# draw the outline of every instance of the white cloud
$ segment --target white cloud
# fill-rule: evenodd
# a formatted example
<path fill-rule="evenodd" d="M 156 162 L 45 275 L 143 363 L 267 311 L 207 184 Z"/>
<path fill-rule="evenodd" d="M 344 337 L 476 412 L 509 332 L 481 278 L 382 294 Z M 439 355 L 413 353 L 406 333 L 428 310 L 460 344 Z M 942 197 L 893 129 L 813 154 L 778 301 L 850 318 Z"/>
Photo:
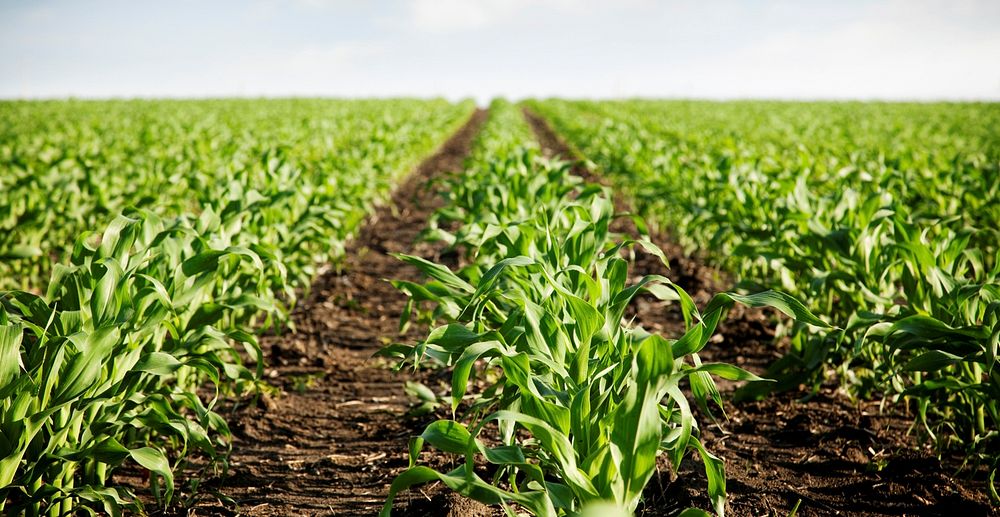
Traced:
<path fill-rule="evenodd" d="M 419 31 L 431 33 L 442 33 L 468 31 L 499 26 L 511 23 L 517 24 L 534 18 L 542 13 L 553 10 L 558 13 L 568 13 L 579 14 L 593 11 L 595 7 L 612 6 L 617 4 L 603 4 L 596 0 L 410 0 L 407 5 L 408 13 L 402 24 Z M 616 3 L 620 6 L 646 2 L 650 0 L 625 0 Z"/>
<path fill-rule="evenodd" d="M 346 41 L 327 47 L 306 47 L 295 52 L 286 58 L 288 67 L 299 68 L 322 67 L 336 69 L 359 66 L 371 59 L 384 54 L 386 49 L 382 43 L 363 41 Z"/>
<path fill-rule="evenodd" d="M 227 91 L 242 95 L 359 95 L 359 90 L 374 82 L 368 71 L 374 68 L 373 63 L 383 59 L 389 50 L 383 44 L 364 41 L 347 41 L 329 46 L 310 46 L 288 51 L 276 51 L 242 56 L 220 66 L 208 80 L 219 82 L 217 95 L 225 95 Z M 197 84 L 190 86 L 191 91 L 186 95 L 198 95 Z"/>
<path fill-rule="evenodd" d="M 414 28 L 421 31 L 434 33 L 480 29 L 488 25 L 506 21 L 530 3 L 526 0 L 413 0 L 409 7 L 410 13 L 407 22 Z"/>
<path fill-rule="evenodd" d="M 920 3 L 893 1 L 875 5 L 855 21 L 820 31 L 806 32 L 793 28 L 776 33 L 752 46 L 737 50 L 711 67 L 695 67 L 694 76 L 703 80 L 717 79 L 706 87 L 710 95 L 735 96 L 869 98 L 979 98 L 1000 96 L 1000 30 L 974 31 L 967 27 L 951 24 L 938 10 L 922 9 Z"/>

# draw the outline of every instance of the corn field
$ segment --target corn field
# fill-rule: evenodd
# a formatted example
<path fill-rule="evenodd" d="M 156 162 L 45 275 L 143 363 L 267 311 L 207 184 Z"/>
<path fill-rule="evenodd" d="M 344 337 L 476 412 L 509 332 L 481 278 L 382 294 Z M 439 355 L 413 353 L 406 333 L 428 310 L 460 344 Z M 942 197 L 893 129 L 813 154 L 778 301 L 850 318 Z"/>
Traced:
<path fill-rule="evenodd" d="M 225 468 L 230 431 L 215 407 L 221 398 L 259 389 L 264 362 L 255 334 L 262 328 L 281 326 L 299 291 L 308 288 L 318 266 L 338 258 L 348 237 L 373 203 L 383 198 L 397 177 L 460 123 L 472 106 L 418 101 L 363 102 L 315 101 L 132 102 L 4 103 L 2 141 L 3 241 L 0 245 L 0 285 L 22 287 L 0 294 L 0 358 L 0 406 L 3 416 L 0 445 L 0 510 L 13 513 L 63 515 L 79 507 L 117 513 L 121 509 L 142 510 L 142 503 L 127 490 L 109 483 L 110 472 L 128 460 L 149 471 L 151 489 L 157 504 L 171 504 L 175 470 L 184 469 L 186 456 L 196 453 L 210 460 L 211 469 Z"/>
<path fill-rule="evenodd" d="M 877 397 L 912 408 L 920 425 L 916 431 L 941 450 L 957 448 L 970 455 L 970 461 L 986 461 L 995 473 L 1000 457 L 1000 372 L 997 368 L 1000 327 L 1000 140 L 995 129 L 1000 113 L 995 104 L 946 105 L 733 103 L 729 104 L 646 102 L 597 103 L 552 101 L 531 104 L 554 120 L 581 151 L 630 192 L 641 213 L 669 230 L 690 249 L 699 249 L 752 288 L 782 288 L 841 328 L 832 331 L 799 325 L 785 329 L 792 345 L 766 373 L 778 383 L 750 385 L 742 394 L 750 398 L 804 382 L 816 387 L 831 377 L 857 397 Z"/>
<path fill-rule="evenodd" d="M 494 100 L 482 123 L 471 101 L 289 99 L 184 101 L 49 101 L 0 103 L 0 512 L 13 515 L 140 514 L 151 512 L 272 515 L 296 511 L 360 515 L 419 514 L 419 497 L 451 492 L 507 515 L 744 515 L 739 500 L 754 497 L 744 478 L 733 484 L 731 451 L 713 448 L 751 404 L 791 404 L 805 412 L 823 397 L 906 421 L 892 445 L 935 465 L 975 508 L 996 511 L 1000 442 L 1000 111 L 996 104 L 795 103 L 760 102 Z M 319 416 L 290 416 L 339 431 L 307 466 L 269 457 L 248 474 L 256 437 L 295 450 L 307 438 L 282 416 L 300 397 L 312 404 L 389 411 L 384 422 L 372 414 L 321 425 Z M 365 472 L 375 502 L 330 501 L 323 510 L 295 502 L 295 487 L 258 494 L 284 477 L 313 476 L 319 494 L 345 470 Z M 724 351 L 750 342 L 729 329 L 755 314 L 768 339 L 756 345 L 762 368 Z M 383 440 L 360 470 L 337 447 L 363 434 Z M 390 284 L 398 315 L 384 299 L 367 303 L 366 266 Z M 523 112 L 541 116 L 573 152 L 558 157 Z M 816 499 L 789 491 L 784 514 L 828 512 Z M 856 475 L 890 477 L 892 461 L 868 446 L 872 457 Z M 694 286 L 675 267 L 679 259 L 696 261 L 714 280 Z M 370 229 L 391 217 L 418 237 L 406 242 Z M 415 188 L 408 182 L 449 152 L 461 166 L 437 170 Z M 351 382 L 325 380 L 359 347 L 370 360 L 346 367 Z M 229 488 L 227 478 L 243 474 L 259 486 Z M 375 269 L 376 256 L 392 256 L 389 273 Z M 860 432 L 882 439 L 885 429 L 859 424 Z M 336 334 L 359 336 L 363 344 L 336 342 Z M 651 312 L 674 322 L 661 325 L 640 315 Z M 397 396 L 409 411 L 381 407 Z M 397 332 L 373 331 L 391 317 Z M 354 319 L 322 319 L 337 310 Z"/>

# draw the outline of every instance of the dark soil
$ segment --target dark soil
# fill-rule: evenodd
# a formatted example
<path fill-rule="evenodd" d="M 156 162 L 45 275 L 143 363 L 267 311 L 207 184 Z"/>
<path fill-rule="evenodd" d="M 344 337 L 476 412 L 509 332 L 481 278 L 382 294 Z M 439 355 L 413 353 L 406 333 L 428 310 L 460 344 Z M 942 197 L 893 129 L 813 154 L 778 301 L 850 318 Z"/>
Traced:
<path fill-rule="evenodd" d="M 229 498 L 237 505 L 226 505 L 217 497 L 208 497 L 191 511 L 198 515 L 236 514 L 260 516 L 312 515 L 376 515 L 383 505 L 391 481 L 407 464 L 407 440 L 421 431 L 429 419 L 407 416 L 415 400 L 404 394 L 404 382 L 417 379 L 436 389 L 439 380 L 436 372 L 421 372 L 419 380 L 405 372 L 394 372 L 387 361 L 371 356 L 391 341 L 415 342 L 426 329 L 399 335 L 399 320 L 406 298 L 385 279 L 421 280 L 419 272 L 387 254 L 401 252 L 441 261 L 436 246 L 416 242 L 432 211 L 443 203 L 428 181 L 447 173 L 461 170 L 473 139 L 487 116 L 481 109 L 437 153 L 420 165 L 395 191 L 390 201 L 376 210 L 349 245 L 342 267 L 321 276 L 292 315 L 296 331 L 264 339 L 270 381 L 282 390 L 281 396 L 265 397 L 257 407 L 239 411 L 231 423 L 234 439 L 229 477 L 205 481 L 200 491 Z M 419 491 L 409 491 L 398 499 L 423 498 Z"/>
<path fill-rule="evenodd" d="M 702 418 L 703 440 L 709 450 L 726 460 L 728 516 L 787 515 L 798 503 L 798 515 L 994 515 L 986 491 L 986 473 L 981 470 L 954 475 L 961 458 L 937 459 L 929 449 L 920 447 L 908 432 L 912 417 L 891 406 L 880 412 L 879 402 L 852 402 L 831 385 L 802 403 L 809 393 L 802 391 L 775 394 L 762 401 L 740 402 L 727 401 L 728 422 L 710 426 L 711 418 Z M 759 374 L 782 353 L 773 340 L 773 313 L 736 308 L 720 328 L 719 336 L 700 354 L 703 360 L 729 362 Z M 640 515 L 671 515 L 691 505 L 706 509 L 711 507 L 705 492 L 707 484 L 700 460 L 686 459 L 673 483 L 669 465 L 661 462 L 658 475 L 649 486 Z M 650 238 L 664 250 L 670 261 L 670 271 L 664 272 L 656 259 L 641 256 L 635 266 L 635 274 L 663 273 L 702 302 L 732 285 L 728 276 L 687 255 L 665 235 L 654 235 Z M 545 120 L 526 110 L 525 115 L 547 153 L 577 161 L 576 172 L 590 181 L 606 182 L 581 165 L 574 152 L 555 134 Z M 681 324 L 677 311 L 649 298 L 636 303 L 637 322 L 668 334 Z M 719 383 L 725 396 L 736 386 Z M 616 198 L 619 211 L 628 211 L 628 205 Z"/>

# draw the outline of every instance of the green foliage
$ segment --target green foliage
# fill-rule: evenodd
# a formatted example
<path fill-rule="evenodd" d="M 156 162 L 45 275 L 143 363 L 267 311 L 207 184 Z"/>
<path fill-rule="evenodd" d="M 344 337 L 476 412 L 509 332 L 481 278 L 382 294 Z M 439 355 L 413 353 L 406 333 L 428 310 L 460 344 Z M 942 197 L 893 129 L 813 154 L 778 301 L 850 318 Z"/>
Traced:
<path fill-rule="evenodd" d="M 614 102 L 571 102 L 553 100 L 530 103 L 629 194 L 643 215 L 668 230 L 688 248 L 702 250 L 749 285 L 780 288 L 806 301 L 807 308 L 844 328 L 833 332 L 797 325 L 786 329 L 792 348 L 770 371 L 780 388 L 819 383 L 834 374 L 858 396 L 883 396 L 915 407 L 923 433 L 942 450 L 958 447 L 996 466 L 1000 460 L 1000 385 L 998 351 L 1000 292 L 1000 139 L 996 130 L 1000 120 L 998 104 L 936 104 L 618 101 Z M 753 384 L 741 393 L 758 397 L 772 388 Z"/>
<path fill-rule="evenodd" d="M 107 490 L 110 470 L 129 459 L 151 472 L 152 491 L 167 504 L 173 493 L 173 472 L 189 451 L 196 451 L 214 460 L 224 460 L 229 432 L 224 419 L 213 410 L 220 394 L 240 393 L 258 381 L 263 361 L 255 337 L 244 329 L 253 314 L 273 312 L 264 283 L 255 282 L 264 272 L 264 264 L 254 252 L 218 243 L 217 227 L 194 228 L 184 218 L 165 223 L 150 213 L 130 212 L 117 218 L 103 233 L 99 243 L 85 237 L 78 242 L 69 265 L 58 265 L 45 298 L 18 290 L 0 297 L 0 355 L 10 360 L 0 380 L 0 408 L 3 412 L 0 447 L 0 500 L 6 500 L 6 511 L 59 514 L 86 500 L 110 508 L 123 504 L 138 510 L 142 506 L 123 489 Z M 207 402 L 194 394 L 208 380 L 215 393 Z M 257 365 L 252 371 L 242 364 L 241 351 Z M 177 455 L 173 466 L 168 458 L 169 451 Z"/>
<path fill-rule="evenodd" d="M 224 220 L 232 213 L 247 212 L 236 229 L 245 247 L 259 246 L 275 257 L 277 268 L 267 274 L 286 278 L 292 287 L 307 288 L 317 266 L 340 256 L 343 240 L 351 234 L 373 203 L 383 198 L 397 179 L 466 119 L 472 103 L 450 104 L 444 101 L 391 100 L 356 101 L 299 99 L 277 100 L 162 101 L 99 101 L 0 102 L 0 207 L 0 288 L 41 289 L 54 266 L 66 260 L 79 233 L 102 227 L 128 206 L 146 209 L 164 217 L 200 212 L 211 206 Z"/>
<path fill-rule="evenodd" d="M 432 101 L 295 101 L 253 101 L 256 111 L 247 112 L 248 101 L 60 103 L 2 103 L 0 108 L 13 124 L 0 135 L 0 187 L 7 193 L 0 201 L 0 273 L 1 285 L 23 285 L 27 290 L 0 291 L 0 512 L 25 515 L 142 511 L 142 505 L 127 489 L 109 486 L 113 469 L 128 461 L 148 471 L 151 489 L 159 504 L 168 506 L 174 493 L 174 474 L 185 469 L 194 454 L 205 469 L 225 469 L 231 432 L 216 407 L 221 397 L 253 392 L 262 381 L 263 359 L 254 332 L 284 319 L 298 288 L 308 287 L 317 264 L 337 257 L 349 233 L 398 176 L 466 117 L 471 106 Z M 46 253 L 21 253 L 31 247 Z"/>
<path fill-rule="evenodd" d="M 395 479 L 382 515 L 389 515 L 395 494 L 416 484 L 438 480 L 462 494 L 488 504 L 517 505 L 539 516 L 571 515 L 611 507 L 623 515 L 635 510 L 663 452 L 676 470 L 687 453 L 699 454 L 706 468 L 709 495 L 718 514 L 725 510 L 724 462 L 703 447 L 684 386 L 691 386 L 691 399 L 702 408 L 722 403 L 712 375 L 735 380 L 761 380 L 755 375 L 728 364 L 703 364 L 698 355 L 729 308 L 736 302 L 777 307 L 804 320 L 820 324 L 801 304 L 785 295 L 769 292 L 753 295 L 721 294 L 700 311 L 687 293 L 664 277 L 652 275 L 631 283 L 625 256 L 637 245 L 663 256 L 650 242 L 622 240 L 608 230 L 616 214 L 608 191 L 572 175 L 568 164 L 541 159 L 533 147 L 517 145 L 531 137 L 514 106 L 498 101 L 467 171 L 450 184 L 449 204 L 436 215 L 437 226 L 428 234 L 464 251 L 469 263 L 456 272 L 417 257 L 399 256 L 428 276 L 426 284 L 394 283 L 411 297 L 404 323 L 424 306 L 429 320 L 445 321 L 418 344 L 388 346 L 382 353 L 415 365 L 429 359 L 452 368 L 452 419 L 432 422 L 410 445 L 410 468 Z M 642 291 L 680 304 L 688 325 L 685 333 L 673 340 L 651 333 L 624 320 L 627 304 Z M 465 457 L 465 463 L 445 474 L 417 464 L 426 445 Z M 485 382 L 485 389 L 470 391 L 469 386 Z"/>

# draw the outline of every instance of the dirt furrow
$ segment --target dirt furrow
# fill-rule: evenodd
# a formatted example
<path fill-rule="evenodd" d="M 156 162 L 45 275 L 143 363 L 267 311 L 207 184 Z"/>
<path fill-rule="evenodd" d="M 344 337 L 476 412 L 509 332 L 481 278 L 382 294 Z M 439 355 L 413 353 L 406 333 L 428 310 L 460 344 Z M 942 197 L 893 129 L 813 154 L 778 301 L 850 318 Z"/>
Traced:
<path fill-rule="evenodd" d="M 411 342 L 421 337 L 422 328 L 406 336 L 399 336 L 398 321 L 406 299 L 384 279 L 420 280 L 420 273 L 387 254 L 398 251 L 442 261 L 435 246 L 415 242 L 429 215 L 442 203 L 432 180 L 462 169 L 473 140 L 486 118 L 486 111 L 478 110 L 462 129 L 399 186 L 388 203 L 376 210 L 349 244 L 343 265 L 317 279 L 308 298 L 299 305 L 293 316 L 296 331 L 264 339 L 270 381 L 284 392 L 279 396 L 265 396 L 257 408 L 239 411 L 231 425 L 235 437 L 229 477 L 203 483 L 201 492 L 220 494 L 238 504 L 241 515 L 269 516 L 286 515 L 376 515 L 393 478 L 406 464 L 407 439 L 425 422 L 405 415 L 413 402 L 403 390 L 408 374 L 394 372 L 371 355 L 390 340 Z M 233 514 L 236 506 L 222 504 L 215 496 L 194 507 L 194 514 Z M 434 373 L 422 373 L 421 381 L 432 382 Z"/>

